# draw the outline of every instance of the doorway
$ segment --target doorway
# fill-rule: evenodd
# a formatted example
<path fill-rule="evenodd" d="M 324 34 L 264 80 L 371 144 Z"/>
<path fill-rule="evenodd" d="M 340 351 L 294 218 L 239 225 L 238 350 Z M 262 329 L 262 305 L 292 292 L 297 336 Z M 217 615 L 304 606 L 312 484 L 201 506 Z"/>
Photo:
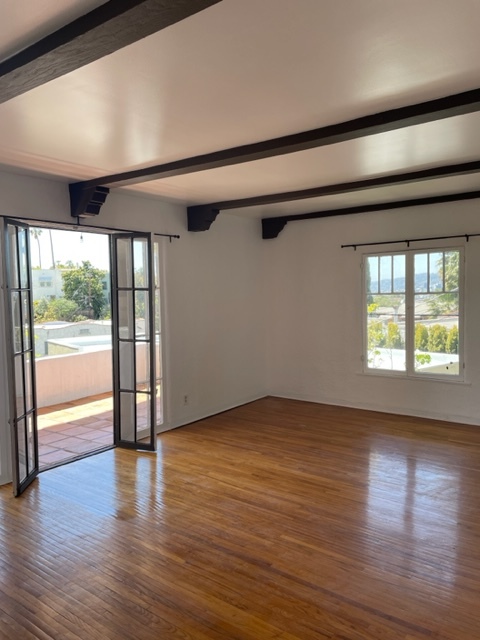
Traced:
<path fill-rule="evenodd" d="M 109 236 L 106 234 L 32 226 L 29 230 L 31 249 L 31 274 L 34 328 L 35 364 L 39 468 L 43 470 L 113 446 L 113 415 L 112 340 Z"/>
<path fill-rule="evenodd" d="M 114 446 L 155 451 L 157 428 L 163 421 L 161 312 L 160 308 L 160 246 L 149 233 L 104 233 L 29 226 L 22 222 L 6 219 L 4 228 L 7 334 L 9 346 L 10 414 L 14 494 L 18 495 L 34 480 L 39 471 Z M 33 258 L 32 240 L 37 247 L 37 260 Z M 45 249 L 42 255 L 41 237 L 44 233 Z"/>

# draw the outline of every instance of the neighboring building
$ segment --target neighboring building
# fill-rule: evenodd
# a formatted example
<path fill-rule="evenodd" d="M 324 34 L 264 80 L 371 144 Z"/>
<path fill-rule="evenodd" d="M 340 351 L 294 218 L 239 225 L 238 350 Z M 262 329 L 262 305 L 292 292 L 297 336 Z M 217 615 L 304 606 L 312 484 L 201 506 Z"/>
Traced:
<path fill-rule="evenodd" d="M 44 298 L 51 300 L 63 296 L 63 288 L 62 269 L 32 269 L 32 276 L 33 298 L 34 301 Z"/>
<path fill-rule="evenodd" d="M 42 269 L 34 268 L 32 272 L 33 301 L 39 300 L 45 298 L 52 300 L 63 296 L 63 281 L 62 274 L 69 270 L 63 268 L 57 269 Z M 102 286 L 106 298 L 110 303 L 110 277 L 107 273 L 102 280 Z"/>
<path fill-rule="evenodd" d="M 55 348 L 51 347 L 51 343 L 67 338 L 74 338 L 90 336 L 111 336 L 111 320 L 85 320 L 85 321 L 74 323 L 70 323 L 58 321 L 45 323 L 34 327 L 35 343 L 35 352 L 37 357 L 52 355 L 59 352 Z M 63 349 L 62 353 L 67 352 Z"/>

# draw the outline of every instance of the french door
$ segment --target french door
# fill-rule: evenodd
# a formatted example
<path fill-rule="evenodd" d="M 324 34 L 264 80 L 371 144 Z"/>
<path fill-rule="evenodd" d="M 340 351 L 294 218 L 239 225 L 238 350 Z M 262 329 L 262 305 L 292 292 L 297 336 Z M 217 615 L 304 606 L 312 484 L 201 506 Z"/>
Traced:
<path fill-rule="evenodd" d="M 155 272 L 153 268 L 153 244 L 151 234 L 133 233 L 111 235 L 112 283 L 112 328 L 113 350 L 114 392 L 114 441 L 117 446 L 152 451 L 156 448 L 156 403 L 157 389 L 156 364 L 159 339 L 156 320 L 156 301 Z"/>
<path fill-rule="evenodd" d="M 156 433 L 157 413 L 161 414 L 160 390 L 161 382 L 161 346 L 159 280 L 158 267 L 154 269 L 154 247 L 158 255 L 158 244 L 153 244 L 151 234 L 124 233 L 111 235 L 110 248 L 112 283 L 112 338 L 114 409 L 114 444 L 120 447 L 153 451 L 156 447 Z M 6 219 L 3 227 L 5 255 L 4 262 L 7 341 L 8 345 L 9 403 L 9 421 L 12 444 L 12 474 L 14 494 L 19 496 L 38 475 L 39 468 L 35 374 L 35 356 L 31 267 L 29 237 L 29 226 L 14 220 Z"/>
<path fill-rule="evenodd" d="M 9 319 L 6 323 L 9 352 L 8 360 L 10 403 L 9 420 L 13 452 L 12 471 L 13 490 L 16 496 L 20 495 L 36 477 L 39 471 L 37 425 L 37 410 L 35 386 L 34 339 L 33 331 L 32 290 L 29 245 L 29 229 L 27 225 L 7 219 L 4 226 L 5 244 L 5 261 L 6 307 Z"/>

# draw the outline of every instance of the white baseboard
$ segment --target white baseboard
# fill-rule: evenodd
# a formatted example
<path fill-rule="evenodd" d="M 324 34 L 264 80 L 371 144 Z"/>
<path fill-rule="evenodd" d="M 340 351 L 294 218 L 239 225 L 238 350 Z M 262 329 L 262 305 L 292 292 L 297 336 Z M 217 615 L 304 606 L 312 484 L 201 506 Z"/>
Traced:
<path fill-rule="evenodd" d="M 174 420 L 167 424 L 161 425 L 156 433 L 161 433 L 187 425 L 210 417 L 215 415 L 255 401 L 265 397 L 268 394 L 264 393 L 263 394 L 251 396 L 235 402 L 210 408 L 199 413 L 193 413 L 178 420 Z"/>
<path fill-rule="evenodd" d="M 413 417 L 417 417 L 476 426 L 480 426 L 480 416 L 476 419 L 469 416 L 460 415 L 431 411 L 423 411 L 404 407 L 390 406 L 387 408 L 372 403 L 364 402 L 349 402 L 344 399 L 326 397 L 322 398 L 307 394 L 294 394 L 286 392 L 279 392 L 269 394 L 275 397 L 330 405 L 374 411 L 383 413 L 403 415 Z"/>

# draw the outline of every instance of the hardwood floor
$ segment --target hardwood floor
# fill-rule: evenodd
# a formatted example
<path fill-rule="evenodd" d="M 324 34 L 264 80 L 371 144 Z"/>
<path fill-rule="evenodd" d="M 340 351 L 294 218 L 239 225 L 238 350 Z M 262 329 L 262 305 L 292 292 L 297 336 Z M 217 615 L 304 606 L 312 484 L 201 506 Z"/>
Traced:
<path fill-rule="evenodd" d="M 208 639 L 225 640 L 293 639 L 364 640 L 476 640 L 480 639 L 480 428 L 271 398 L 265 399 L 160 436 L 158 455 L 114 450 L 45 472 L 22 498 L 12 498 L 10 486 L 0 488 L 0 640 Z"/>

